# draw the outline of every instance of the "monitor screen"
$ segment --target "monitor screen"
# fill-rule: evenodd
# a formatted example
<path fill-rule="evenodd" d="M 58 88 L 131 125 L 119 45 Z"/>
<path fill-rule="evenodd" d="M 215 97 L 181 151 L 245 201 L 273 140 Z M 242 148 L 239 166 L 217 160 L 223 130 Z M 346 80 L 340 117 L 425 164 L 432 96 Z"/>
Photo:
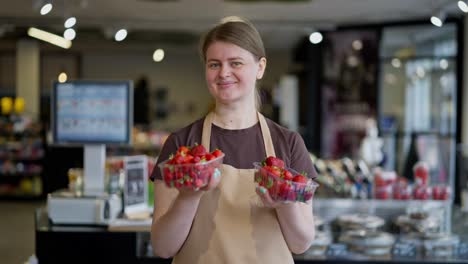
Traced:
<path fill-rule="evenodd" d="M 63 83 L 55 82 L 53 88 L 53 92 L 51 108 L 52 114 L 52 131 L 54 144 L 78 144 L 82 145 L 91 144 L 122 144 L 126 145 L 131 143 L 131 132 L 133 125 L 133 85 L 132 81 L 72 81 Z"/>

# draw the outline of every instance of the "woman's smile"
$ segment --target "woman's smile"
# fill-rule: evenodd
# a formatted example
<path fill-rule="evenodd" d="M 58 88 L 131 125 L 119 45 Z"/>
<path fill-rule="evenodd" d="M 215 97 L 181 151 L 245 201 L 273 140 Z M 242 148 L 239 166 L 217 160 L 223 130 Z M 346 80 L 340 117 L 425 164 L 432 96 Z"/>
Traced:
<path fill-rule="evenodd" d="M 218 81 L 217 84 L 218 87 L 222 89 L 226 89 L 231 88 L 238 82 L 234 81 Z"/>

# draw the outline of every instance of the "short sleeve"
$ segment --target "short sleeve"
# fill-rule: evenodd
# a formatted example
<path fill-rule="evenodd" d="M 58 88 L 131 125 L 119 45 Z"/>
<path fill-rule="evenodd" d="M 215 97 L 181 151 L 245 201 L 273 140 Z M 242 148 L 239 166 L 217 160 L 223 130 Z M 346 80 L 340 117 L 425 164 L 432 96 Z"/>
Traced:
<path fill-rule="evenodd" d="M 150 178 L 153 182 L 156 179 L 162 180 L 162 176 L 160 170 L 158 166 L 160 163 L 168 159 L 171 154 L 176 152 L 178 148 L 178 144 L 176 135 L 175 134 L 171 134 L 166 140 L 157 159 L 157 161 L 152 171 Z"/>
<path fill-rule="evenodd" d="M 299 172 L 305 172 L 309 178 L 313 179 L 317 177 L 317 174 L 314 167 L 309 153 L 301 136 L 295 131 L 292 137 L 290 148 L 291 166 L 295 170 Z"/>

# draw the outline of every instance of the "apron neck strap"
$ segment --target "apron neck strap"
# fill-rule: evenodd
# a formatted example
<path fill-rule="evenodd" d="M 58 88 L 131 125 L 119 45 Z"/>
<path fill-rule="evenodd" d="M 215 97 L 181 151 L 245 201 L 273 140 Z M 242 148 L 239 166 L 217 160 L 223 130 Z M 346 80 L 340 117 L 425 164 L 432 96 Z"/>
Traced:
<path fill-rule="evenodd" d="M 260 124 L 263 139 L 265 148 L 266 156 L 276 156 L 269 128 L 267 124 L 264 116 L 259 112 L 257 112 L 258 117 Z M 214 117 L 214 113 L 210 112 L 205 118 L 203 126 L 202 137 L 202 145 L 208 150 L 206 151 L 211 151 L 210 146 L 211 130 Z"/>

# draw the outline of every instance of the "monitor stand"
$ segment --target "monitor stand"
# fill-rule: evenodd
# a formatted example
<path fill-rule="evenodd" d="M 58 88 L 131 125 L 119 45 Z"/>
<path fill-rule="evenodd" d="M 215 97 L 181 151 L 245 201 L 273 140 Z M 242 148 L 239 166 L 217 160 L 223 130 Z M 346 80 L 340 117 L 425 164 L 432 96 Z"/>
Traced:
<path fill-rule="evenodd" d="M 106 193 L 105 188 L 105 177 L 106 147 L 103 143 L 99 145 L 84 145 L 84 157 L 83 194 L 86 196 L 97 196 L 102 195 Z"/>

